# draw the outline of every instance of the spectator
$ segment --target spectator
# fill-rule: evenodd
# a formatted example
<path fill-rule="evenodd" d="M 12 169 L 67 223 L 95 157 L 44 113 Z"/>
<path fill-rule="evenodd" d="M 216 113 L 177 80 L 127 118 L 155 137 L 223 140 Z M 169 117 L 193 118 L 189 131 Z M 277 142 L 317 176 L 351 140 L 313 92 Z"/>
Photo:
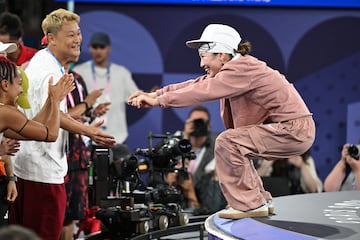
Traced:
<path fill-rule="evenodd" d="M 360 161 L 349 154 L 349 150 L 350 144 L 345 144 L 342 149 L 341 156 L 340 160 L 337 163 L 326 178 L 324 182 L 324 191 L 329 192 L 337 191 L 356 190 L 360 190 Z"/>
<path fill-rule="evenodd" d="M 101 117 L 105 122 L 103 126 L 109 134 L 115 136 L 116 143 L 124 143 L 127 138 L 128 134 L 126 119 L 126 102 L 131 93 L 138 89 L 128 69 L 109 60 L 109 56 L 112 50 L 110 38 L 106 33 L 98 32 L 93 34 L 90 40 L 90 52 L 93 59 L 90 60 L 75 66 L 74 71 L 78 72 L 84 79 L 89 90 L 94 90 L 100 88 L 104 89 L 102 96 L 98 100 L 101 102 L 111 102 L 109 110 L 106 114 Z"/>
<path fill-rule="evenodd" d="M 73 133 L 69 133 L 68 140 L 69 147 L 67 152 L 68 170 L 67 174 L 65 177 L 65 185 L 67 196 L 66 212 L 61 240 L 73 239 L 74 229 L 76 222 L 82 221 L 85 216 L 85 210 L 89 207 L 88 200 L 88 174 L 91 155 L 90 140 L 88 137 Z M 67 95 L 67 105 L 70 116 L 85 124 L 91 122 L 91 115 L 93 111 L 98 111 L 101 106 L 94 110 L 92 108 L 96 100 L 101 94 L 103 90 L 96 90 L 88 94 L 86 86 L 81 76 L 73 71 L 68 71 L 73 74 L 76 88 L 72 92 Z"/>
<path fill-rule="evenodd" d="M 25 69 L 29 61 L 38 50 L 24 45 L 22 40 L 23 34 L 23 29 L 21 19 L 15 14 L 7 12 L 3 12 L 0 16 L 0 41 L 7 43 L 15 43 L 17 46 L 17 50 L 13 52 L 8 54 L 8 58 L 14 62 L 15 62 L 17 66 L 21 66 L 24 70 Z"/>
<path fill-rule="evenodd" d="M 189 178 L 187 179 L 179 178 L 176 173 L 170 173 L 167 178 L 170 183 L 180 186 L 188 202 L 186 207 L 194 208 L 194 215 L 213 213 L 225 207 L 226 206 L 226 202 L 220 188 L 215 169 L 214 152 L 215 140 L 218 134 L 216 133 L 211 133 L 211 122 L 209 110 L 202 106 L 197 106 L 190 110 L 188 117 L 185 123 L 184 130 L 180 133 L 182 137 L 189 140 L 192 146 L 192 151 L 196 153 L 196 158 L 189 161 L 187 167 L 189 174 Z"/>
<path fill-rule="evenodd" d="M 28 80 L 26 75 L 23 69 L 19 66 L 18 65 L 17 69 L 20 73 L 22 81 L 21 82 L 22 90 L 23 90 L 16 100 L 17 104 L 21 107 L 19 108 L 28 109 L 30 108 L 30 106 L 29 101 L 27 97 L 28 84 Z M 0 56 L 8 58 L 8 54 L 16 51 L 17 47 L 18 46 L 14 43 L 2 43 L 0 40 Z"/>
<path fill-rule="evenodd" d="M 22 42 L 23 32 L 22 23 L 19 17 L 15 14 L 7 12 L 3 12 L 0 16 L 0 41 L 13 45 L 12 49 L 7 49 L 10 50 L 5 53 L 5 57 L 16 63 L 21 74 L 22 81 L 21 82 L 23 91 L 18 97 L 16 101 L 20 108 L 25 109 L 29 109 L 30 107 L 27 97 L 28 80 L 26 75 L 22 68 L 25 68 L 31 58 L 37 51 L 37 49 L 32 48 L 25 46 Z M 8 189 L 4 193 L 8 192 L 8 199 L 11 199 L 10 203 L 14 201 L 17 195 L 16 186 L 13 181 L 9 181 L 8 182 L 6 178 L 2 183 L 8 185 Z M 12 162 L 10 156 L 3 156 L 2 159 L 6 164 L 6 168 L 9 173 L 13 174 L 12 166 Z M 8 208 L 8 203 L 4 202 L 2 210 L 5 210 L 5 215 Z M 0 218 L 3 219 L 4 213 L 3 211 L 0 214 Z"/>
<path fill-rule="evenodd" d="M 291 157 L 286 161 L 272 161 L 260 160 L 255 162 L 261 162 L 257 168 L 258 174 L 263 177 L 283 177 L 288 180 L 285 184 L 289 189 L 289 194 L 313 193 L 322 191 L 323 185 L 321 179 L 318 177 L 314 160 L 313 159 L 310 150 L 300 155 Z M 281 186 L 274 186 L 275 188 Z"/>
<path fill-rule="evenodd" d="M 8 54 L 13 52 L 17 50 L 17 45 L 13 43 L 3 43 L 1 40 L 0 43 L 0 56 L 5 57 L 7 57 Z"/>
<path fill-rule="evenodd" d="M 114 138 L 110 135 L 103 133 L 99 128 L 103 122 L 97 122 L 90 125 L 83 124 L 66 114 L 67 110 L 66 101 L 62 101 L 60 105 L 61 112 L 60 117 L 60 124 L 61 128 L 58 133 L 59 136 L 55 142 L 50 144 L 27 141 L 17 154 L 14 163 L 14 171 L 18 178 L 17 185 L 19 194 L 11 208 L 10 223 L 22 225 L 33 230 L 43 239 L 59 239 L 64 221 L 66 204 L 66 192 L 64 184 L 64 178 L 68 169 L 66 156 L 67 138 L 67 131 L 87 136 L 97 143 L 106 147 L 111 147 L 114 143 Z M 46 16 L 42 23 L 42 29 L 48 40 L 48 47 L 38 51 L 30 61 L 26 71 L 30 84 L 28 93 L 31 107 L 26 113 L 31 117 L 39 112 L 48 94 L 45 90 L 47 86 L 47 80 L 51 75 L 55 80 L 64 75 L 66 67 L 79 57 L 82 38 L 79 26 L 80 17 L 76 14 L 63 9 L 57 9 Z"/>
<path fill-rule="evenodd" d="M 0 212 L 0 226 L 8 224 L 6 219 L 5 221 L 5 217 L 8 211 L 9 203 L 13 202 L 17 196 L 17 192 L 13 170 L 12 163 L 9 155 L 12 155 L 19 150 L 18 149 L 19 145 L 13 144 L 13 140 L 3 138 L 1 142 L 0 151 Z M 0 41 L 0 56 L 7 57 L 7 54 L 16 51 L 17 47 L 15 43 L 9 43 L 5 44 Z M 16 101 L 19 101 L 20 95 L 23 95 L 24 91 L 24 87 L 22 92 L 18 97 Z M 21 78 L 24 79 L 22 75 L 21 74 Z M 22 102 L 25 100 L 23 98 Z M 20 70 L 20 68 L 17 69 Z"/>
<path fill-rule="evenodd" d="M 8 158 L 16 153 L 19 149 L 19 142 L 9 139 L 2 138 L 4 134 L 9 137 L 17 139 L 33 139 L 41 141 L 55 141 L 58 135 L 58 131 L 60 126 L 59 117 L 59 104 L 66 94 L 73 89 L 72 81 L 72 77 L 65 75 L 61 81 L 54 87 L 49 85 L 49 96 L 47 103 L 43 109 L 42 113 L 33 119 L 43 122 L 44 124 L 32 120 L 28 120 L 24 114 L 17 110 L 16 105 L 17 96 L 23 92 L 19 85 L 21 81 L 21 75 L 14 63 L 4 57 L 0 57 L 0 66 L 1 84 L 0 103 L 1 113 L 0 118 L 1 128 L 0 141 L 2 141 L 0 154 L 2 163 L 4 164 L 0 174 L 1 176 L 0 193 L 1 197 L 0 204 L 0 225 L 6 224 L 4 217 L 8 209 L 8 203 L 14 201 L 17 196 L 17 190 L 14 183 L 16 179 L 14 176 L 10 158 Z M 5 44 L 0 43 L 0 49 Z"/>
<path fill-rule="evenodd" d="M 88 168 L 91 163 L 90 160 L 91 150 L 89 144 L 89 140 L 86 136 L 82 136 L 78 134 L 69 133 L 69 151 L 67 152 L 68 168 L 68 172 L 65 178 L 65 185 L 67 196 L 66 213 L 61 238 L 62 240 L 73 239 L 75 224 L 84 220 L 86 213 L 86 209 L 89 207 L 88 202 L 88 182 L 89 184 Z M 106 112 L 108 104 L 99 104 L 96 109 L 92 109 L 97 98 L 101 95 L 102 91 L 101 89 L 95 90 L 89 94 L 84 81 L 80 75 L 73 71 L 68 71 L 74 75 L 75 85 L 75 89 L 67 95 L 67 102 L 70 116 L 81 122 L 88 123 L 92 121 L 91 116 L 95 111 L 99 116 Z M 46 36 L 41 39 L 41 49 L 46 48 L 48 44 Z M 68 65 L 65 69 L 69 69 Z"/>
<path fill-rule="evenodd" d="M 0 94 L 0 106 L 1 110 L 0 121 L 1 137 L 4 136 L 15 139 L 24 140 L 32 140 L 52 142 L 57 139 L 60 122 L 59 121 L 59 103 L 66 95 L 70 91 L 74 88 L 73 83 L 73 76 L 66 74 L 60 79 L 56 85 L 52 86 L 52 79 L 51 77 L 48 83 L 48 90 L 49 94 L 40 113 L 35 116 L 32 120 L 27 119 L 21 112 L 17 110 L 16 97 L 22 92 L 21 83 L 21 76 L 15 64 L 9 60 L 3 57 L 0 57 L 0 73 L 1 77 Z M 10 146 L 10 151 L 2 151 L 1 154 L 12 155 L 14 154 Z"/>
<path fill-rule="evenodd" d="M 312 146 L 315 136 L 315 125 L 311 114 L 301 97 L 293 86 L 277 71 L 269 67 L 265 63 L 250 55 L 251 46 L 249 42 L 241 43 L 241 38 L 238 32 L 232 27 L 221 24 L 210 24 L 204 30 L 199 40 L 188 41 L 187 46 L 198 49 L 200 60 L 200 66 L 206 71 L 205 75 L 195 79 L 163 87 L 155 92 L 147 93 L 139 91 L 132 94 L 127 102 L 136 107 L 186 107 L 220 99 L 221 108 L 221 115 L 226 128 L 216 139 L 215 150 L 216 170 L 221 184 L 221 188 L 226 199 L 229 207 L 219 212 L 218 217 L 234 219 L 248 217 L 269 216 L 269 206 L 268 201 L 272 199 L 270 194 L 264 190 L 261 180 L 252 163 L 252 159 L 284 159 L 294 155 L 300 155 Z"/>

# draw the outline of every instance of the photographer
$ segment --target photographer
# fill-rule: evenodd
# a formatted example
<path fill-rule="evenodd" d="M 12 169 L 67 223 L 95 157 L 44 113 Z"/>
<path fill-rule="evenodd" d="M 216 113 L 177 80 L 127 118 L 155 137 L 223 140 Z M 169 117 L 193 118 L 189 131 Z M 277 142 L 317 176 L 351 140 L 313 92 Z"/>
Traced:
<path fill-rule="evenodd" d="M 289 194 L 296 194 L 309 193 L 322 192 L 323 184 L 317 173 L 316 165 L 311 153 L 310 149 L 304 153 L 300 155 L 293 156 L 284 161 L 274 161 L 258 160 L 254 160 L 254 164 L 259 176 L 261 176 L 263 181 L 268 181 L 272 178 L 280 178 L 286 180 L 281 185 L 277 183 L 275 184 L 271 184 L 267 189 L 273 196 L 278 195 L 283 195 L 283 189 L 288 189 Z"/>
<path fill-rule="evenodd" d="M 360 190 L 360 160 L 355 158 L 349 154 L 349 150 L 350 144 L 344 144 L 342 151 L 341 158 L 326 178 L 324 182 L 324 190 L 327 192 L 337 191 L 356 190 Z"/>
<path fill-rule="evenodd" d="M 180 187 L 188 202 L 187 207 L 195 208 L 194 213 L 195 215 L 202 214 L 209 214 L 218 211 L 226 206 L 226 202 L 220 188 L 215 171 L 214 150 L 215 140 L 218 134 L 209 132 L 211 131 L 210 114 L 208 109 L 202 106 L 196 106 L 189 113 L 182 133 L 176 133 L 189 140 L 192 146 L 192 151 L 196 153 L 196 158 L 187 162 L 187 167 L 189 175 L 189 179 L 180 179 L 177 175 L 172 173 L 168 175 L 167 179 L 170 184 L 179 186 Z"/>

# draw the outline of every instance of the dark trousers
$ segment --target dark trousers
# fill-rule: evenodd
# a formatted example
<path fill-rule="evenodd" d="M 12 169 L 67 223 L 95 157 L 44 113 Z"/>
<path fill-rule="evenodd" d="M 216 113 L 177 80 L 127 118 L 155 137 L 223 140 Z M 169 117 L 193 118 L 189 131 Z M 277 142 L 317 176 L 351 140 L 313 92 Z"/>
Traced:
<path fill-rule="evenodd" d="M 7 193 L 7 189 L 8 181 L 3 179 L 0 179 L 0 226 L 3 226 L 8 224 L 8 220 L 4 218 L 9 208 L 9 203 L 6 199 Z"/>

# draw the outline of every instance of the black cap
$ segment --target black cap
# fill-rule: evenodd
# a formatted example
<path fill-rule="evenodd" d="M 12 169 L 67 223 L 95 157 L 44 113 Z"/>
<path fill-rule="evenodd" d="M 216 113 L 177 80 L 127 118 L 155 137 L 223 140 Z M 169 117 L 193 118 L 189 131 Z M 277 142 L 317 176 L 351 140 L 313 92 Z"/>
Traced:
<path fill-rule="evenodd" d="M 109 36 L 105 33 L 102 32 L 98 32 L 93 34 L 90 41 L 90 45 L 97 45 L 106 46 L 110 45 L 110 40 Z"/>

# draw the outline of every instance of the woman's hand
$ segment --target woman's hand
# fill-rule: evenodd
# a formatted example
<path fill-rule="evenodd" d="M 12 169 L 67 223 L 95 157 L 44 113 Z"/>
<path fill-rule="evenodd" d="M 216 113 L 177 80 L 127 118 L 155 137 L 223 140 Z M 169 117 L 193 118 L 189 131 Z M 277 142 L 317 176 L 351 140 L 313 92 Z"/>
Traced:
<path fill-rule="evenodd" d="M 64 74 L 54 86 L 53 83 L 53 77 L 50 77 L 49 82 L 49 96 L 53 97 L 55 100 L 59 101 L 59 102 L 65 98 L 68 93 L 75 89 L 74 78 L 72 74 Z"/>
<path fill-rule="evenodd" d="M 156 99 L 157 95 L 156 92 L 152 92 L 148 93 L 141 91 L 135 91 L 133 94 L 132 93 L 128 99 L 128 104 L 134 106 L 138 105 L 137 104 L 137 99 L 140 96 L 147 96 L 149 98 Z"/>
<path fill-rule="evenodd" d="M 158 98 L 153 98 L 152 96 L 146 95 L 139 95 L 136 97 L 132 98 L 131 102 L 129 102 L 129 104 L 138 108 L 148 108 L 160 105 L 158 100 L 156 99 Z"/>

